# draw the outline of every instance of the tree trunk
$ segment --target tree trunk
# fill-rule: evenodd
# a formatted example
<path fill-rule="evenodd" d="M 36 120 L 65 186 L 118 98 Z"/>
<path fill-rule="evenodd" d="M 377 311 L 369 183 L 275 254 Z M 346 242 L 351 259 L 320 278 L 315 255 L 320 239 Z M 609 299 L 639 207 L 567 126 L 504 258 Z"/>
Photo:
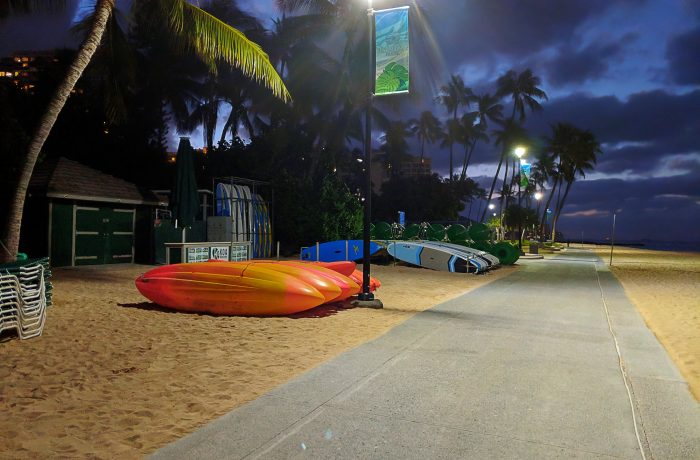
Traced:
<path fill-rule="evenodd" d="M 547 227 L 545 227 L 547 212 L 546 212 L 550 205 L 559 182 L 559 177 L 555 177 L 555 182 L 554 180 L 553 186 L 548 199 L 544 208 L 540 224 L 541 230 L 542 235 L 544 235 Z"/>
<path fill-rule="evenodd" d="M 502 151 L 498 166 L 491 185 L 490 190 L 487 201 L 487 204 L 484 208 L 483 213 L 480 220 L 483 222 L 488 211 L 488 204 L 491 201 L 496 182 L 500 172 L 504 158 L 504 151 Z"/>
<path fill-rule="evenodd" d="M 235 108 L 232 104 L 231 107 L 231 111 L 228 118 L 223 127 L 219 142 L 219 146 L 220 145 L 226 140 L 226 133 L 230 130 L 233 123 Z M 232 136 L 233 138 L 233 134 L 232 132 Z"/>
<path fill-rule="evenodd" d="M 553 220 L 552 229 L 552 242 L 556 241 L 555 240 L 556 232 L 556 226 L 562 210 L 565 201 L 572 185 L 573 181 L 567 182 L 567 184 L 564 195 L 559 202 L 555 211 Z"/>
<path fill-rule="evenodd" d="M 95 9 L 94 21 L 90 31 L 77 53 L 64 78 L 57 88 L 46 110 L 40 120 L 29 144 L 26 157 L 18 178 L 14 195 L 9 205 L 8 220 L 4 223 L 0 236 L 8 250 L 0 252 L 0 263 L 4 263 L 14 261 L 18 250 L 23 210 L 28 186 L 39 154 L 70 94 L 78 80 L 90 62 L 93 55 L 100 44 L 109 18 L 114 7 L 114 0 L 98 0 Z"/>
<path fill-rule="evenodd" d="M 449 154 L 449 181 L 452 182 L 453 180 L 453 144 L 451 141 L 450 145 Z"/>
<path fill-rule="evenodd" d="M 467 146 L 465 146 L 465 159 L 461 175 L 461 179 L 462 181 L 466 179 L 468 166 L 476 144 L 476 140 L 472 142 L 467 155 Z"/>

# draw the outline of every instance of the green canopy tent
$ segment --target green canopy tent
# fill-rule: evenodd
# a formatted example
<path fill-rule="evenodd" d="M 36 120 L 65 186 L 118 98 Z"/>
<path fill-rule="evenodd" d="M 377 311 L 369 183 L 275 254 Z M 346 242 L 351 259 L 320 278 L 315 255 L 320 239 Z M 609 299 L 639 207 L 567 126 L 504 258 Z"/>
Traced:
<path fill-rule="evenodd" d="M 170 204 L 176 229 L 179 226 L 183 228 L 182 238 L 182 242 L 185 242 L 185 232 L 187 227 L 191 226 L 199 210 L 199 202 L 196 179 L 194 169 L 193 151 L 188 137 L 181 137 L 178 148 L 176 160 L 176 177 L 170 200 Z"/>

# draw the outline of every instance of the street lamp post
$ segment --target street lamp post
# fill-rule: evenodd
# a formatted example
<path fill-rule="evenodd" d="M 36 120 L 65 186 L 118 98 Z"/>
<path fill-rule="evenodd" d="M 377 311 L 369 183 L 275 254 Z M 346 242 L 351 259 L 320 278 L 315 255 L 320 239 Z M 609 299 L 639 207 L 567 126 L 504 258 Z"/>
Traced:
<path fill-rule="evenodd" d="M 519 216 L 518 221 L 518 245 L 520 253 L 522 254 L 522 219 L 523 215 L 521 207 L 521 183 L 522 179 L 519 175 L 523 172 L 519 165 L 518 184 L 518 212 Z M 526 153 L 526 149 L 520 146 L 515 148 L 514 153 L 519 160 L 522 165 L 523 157 Z"/>
<path fill-rule="evenodd" d="M 359 306 L 374 308 L 383 308 L 382 303 L 374 295 L 370 290 L 370 246 L 371 198 L 372 191 L 371 174 L 371 154 L 372 144 L 371 140 L 372 120 L 371 114 L 372 110 L 374 93 L 373 91 L 374 75 L 374 48 L 373 43 L 374 11 L 372 7 L 372 0 L 368 0 L 368 7 L 367 11 L 368 23 L 368 89 L 365 120 L 365 135 L 364 144 L 365 156 L 364 166 L 365 172 L 365 193 L 364 208 L 363 231 L 363 273 L 362 290 L 358 296 L 356 303 Z"/>

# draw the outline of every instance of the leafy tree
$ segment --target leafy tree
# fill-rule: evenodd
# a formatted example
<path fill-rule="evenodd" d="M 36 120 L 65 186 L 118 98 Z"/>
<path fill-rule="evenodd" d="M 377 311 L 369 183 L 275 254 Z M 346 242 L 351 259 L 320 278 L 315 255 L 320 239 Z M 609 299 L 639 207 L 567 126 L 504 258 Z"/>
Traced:
<path fill-rule="evenodd" d="M 520 228 L 526 229 L 527 228 L 532 227 L 538 224 L 538 216 L 534 210 L 523 206 L 519 206 L 516 204 L 512 204 L 504 211 L 503 222 L 505 228 L 512 230 L 516 230 Z"/>
<path fill-rule="evenodd" d="M 361 236 L 363 225 L 363 208 L 357 197 L 352 194 L 344 182 L 334 174 L 329 174 L 323 181 L 320 194 L 320 219 L 323 241 L 331 241 L 345 239 L 355 239 Z"/>
<path fill-rule="evenodd" d="M 372 213 L 375 219 L 394 221 L 397 211 L 405 211 L 408 219 L 415 222 L 422 221 L 453 221 L 459 219 L 459 213 L 464 210 L 466 202 L 478 193 L 479 188 L 477 184 L 469 179 L 462 182 L 454 183 L 442 180 L 436 173 L 430 176 L 404 177 L 394 177 L 382 185 L 381 195 L 372 198 L 373 209 Z"/>

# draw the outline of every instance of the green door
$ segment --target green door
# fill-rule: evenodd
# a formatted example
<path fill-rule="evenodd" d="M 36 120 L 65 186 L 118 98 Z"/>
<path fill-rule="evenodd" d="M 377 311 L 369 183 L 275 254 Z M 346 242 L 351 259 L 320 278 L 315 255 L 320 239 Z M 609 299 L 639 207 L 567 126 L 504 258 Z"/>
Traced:
<path fill-rule="evenodd" d="M 74 238 L 74 265 L 125 263 L 133 263 L 134 218 L 135 209 L 116 209 L 105 207 L 76 206 L 74 208 L 75 217 Z"/>

